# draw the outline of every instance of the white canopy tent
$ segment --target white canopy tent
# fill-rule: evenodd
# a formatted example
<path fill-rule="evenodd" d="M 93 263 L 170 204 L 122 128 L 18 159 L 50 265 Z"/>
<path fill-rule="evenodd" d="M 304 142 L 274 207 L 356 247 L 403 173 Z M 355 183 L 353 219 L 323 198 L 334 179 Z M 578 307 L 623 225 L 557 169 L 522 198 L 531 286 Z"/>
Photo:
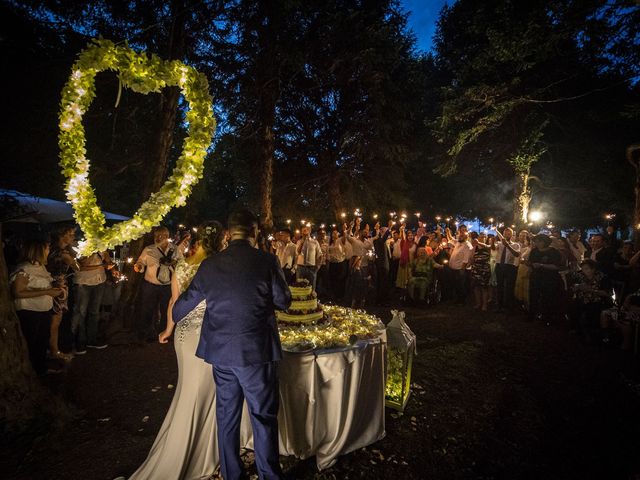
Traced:
<path fill-rule="evenodd" d="M 68 203 L 20 192 L 14 190 L 0 189 L 0 201 L 4 198 L 8 198 L 17 203 L 16 211 L 7 218 L 0 219 L 0 221 L 7 221 L 25 223 L 53 223 L 74 221 L 72 206 Z M 107 221 L 122 221 L 130 219 L 128 217 L 108 212 L 103 212 Z"/>

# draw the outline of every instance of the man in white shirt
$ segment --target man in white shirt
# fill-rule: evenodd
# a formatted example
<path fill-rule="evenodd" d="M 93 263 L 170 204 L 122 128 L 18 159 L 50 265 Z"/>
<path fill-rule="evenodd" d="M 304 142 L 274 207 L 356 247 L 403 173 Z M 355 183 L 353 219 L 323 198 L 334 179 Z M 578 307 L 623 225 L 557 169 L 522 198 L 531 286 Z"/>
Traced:
<path fill-rule="evenodd" d="M 519 263 L 520 250 L 521 245 L 513 241 L 513 229 L 506 227 L 501 235 L 497 230 L 497 235 L 500 241 L 496 245 L 496 267 L 495 267 L 497 286 L 497 305 L 499 310 L 508 309 L 513 308 L 515 301 L 515 284 L 517 276 L 517 270 Z"/>
<path fill-rule="evenodd" d="M 391 289 L 395 288 L 396 281 L 399 265 L 401 255 L 401 251 L 399 233 L 397 229 L 393 229 L 391 233 L 391 237 L 388 241 L 391 254 L 390 266 L 389 271 L 389 276 L 390 284 Z"/>
<path fill-rule="evenodd" d="M 74 275 L 74 303 L 71 321 L 71 328 L 74 339 L 74 354 L 79 355 L 86 353 L 86 348 L 101 349 L 106 348 L 107 344 L 99 340 L 98 335 L 100 311 L 105 284 L 107 278 L 105 269 L 113 266 L 108 251 L 95 253 L 78 261 L 80 268 Z"/>
<path fill-rule="evenodd" d="M 571 253 L 571 257 L 573 257 L 569 259 L 569 266 L 572 271 L 578 271 L 580 267 L 581 262 L 584 260 L 587 249 L 580 239 L 580 230 L 574 230 L 569 233 L 567 238 L 569 247 Z"/>
<path fill-rule="evenodd" d="M 473 247 L 468 238 L 468 232 L 465 225 L 460 225 L 457 232 L 457 240 L 452 237 L 448 228 L 446 231 L 449 245 L 452 247 L 452 252 L 448 263 L 448 267 L 451 277 L 456 302 L 462 304 L 465 302 L 468 292 L 468 278 L 470 265 L 473 257 Z"/>
<path fill-rule="evenodd" d="M 171 280 L 176 260 L 183 257 L 182 251 L 189 241 L 190 237 L 186 235 L 175 249 L 171 247 L 168 227 L 157 227 L 154 232 L 154 243 L 145 247 L 134 265 L 134 270 L 139 273 L 144 272 L 144 279 L 140 288 L 140 297 L 139 310 L 136 323 L 136 330 L 139 343 L 155 341 L 158 335 L 166 326 L 168 304 L 171 297 Z M 160 314 L 159 323 L 154 325 L 154 317 L 159 308 Z"/>
<path fill-rule="evenodd" d="M 296 250 L 296 245 L 291 240 L 291 231 L 287 229 L 278 231 L 277 236 L 278 240 L 275 244 L 275 252 L 288 284 L 292 284 L 295 273 L 296 259 L 297 255 Z"/>
<path fill-rule="evenodd" d="M 306 226 L 301 229 L 301 237 L 296 246 L 297 261 L 296 272 L 296 277 L 298 280 L 307 279 L 315 292 L 316 284 L 317 272 L 321 261 L 322 253 L 320 245 L 315 239 L 310 236 L 311 231 L 310 227 Z"/>

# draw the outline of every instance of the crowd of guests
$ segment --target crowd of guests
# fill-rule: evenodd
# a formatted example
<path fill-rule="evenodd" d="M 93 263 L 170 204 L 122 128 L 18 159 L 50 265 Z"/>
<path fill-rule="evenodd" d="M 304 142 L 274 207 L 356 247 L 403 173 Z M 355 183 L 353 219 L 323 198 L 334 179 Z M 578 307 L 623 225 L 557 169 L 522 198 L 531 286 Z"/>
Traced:
<path fill-rule="evenodd" d="M 359 217 L 326 231 L 323 227 L 313 231 L 309 224 L 294 232 L 286 228 L 260 235 L 256 246 L 276 255 L 289 283 L 302 279 L 310 281 L 321 300 L 359 308 L 375 305 L 388 306 L 399 301 L 418 306 L 425 306 L 443 301 L 471 305 L 480 311 L 526 312 L 527 318 L 549 324 L 569 319 L 571 327 L 588 342 L 618 343 L 625 349 L 631 348 L 633 327 L 640 315 L 640 252 L 635 252 L 632 242 L 620 242 L 609 232 L 592 234 L 584 244 L 580 231 L 571 231 L 565 239 L 559 229 L 537 234 L 505 228 L 470 233 L 465 225 L 430 226 L 420 221 L 414 230 L 402 222 L 391 221 L 385 226 L 364 224 Z M 65 225 L 54 228 L 49 238 L 23 240 L 13 263 L 9 254 L 10 283 L 19 320 L 35 370 L 41 374 L 61 371 L 61 365 L 90 349 L 99 350 L 107 347 L 100 321 L 104 308 L 104 294 L 109 291 L 112 303 L 117 303 L 123 276 L 112 252 L 100 252 L 78 259 L 73 248 L 76 238 L 75 226 Z M 137 343 L 154 342 L 165 327 L 174 265 L 179 258 L 189 254 L 195 242 L 189 231 L 179 230 L 173 238 L 167 227 L 154 229 L 152 240 L 133 263 L 133 271 L 140 275 L 141 284 L 137 298 L 133 329 Z M 61 325 L 66 325 L 66 348 L 61 348 Z"/>
<path fill-rule="evenodd" d="M 612 228 L 583 240 L 581 231 L 573 230 L 565 237 L 559 229 L 552 228 L 546 233 L 533 234 L 525 229 L 516 232 L 508 227 L 470 233 L 466 225 L 429 227 L 420 221 L 415 230 L 391 220 L 387 226 L 363 224 L 360 217 L 351 222 L 334 228 L 328 234 L 322 227 L 312 234 L 309 225 L 294 233 L 287 228 L 279 230 L 262 245 L 277 255 L 289 281 L 305 277 L 314 285 L 321 299 L 359 308 L 373 304 L 386 306 L 397 300 L 420 306 L 446 301 L 459 304 L 469 304 L 480 311 L 523 312 L 528 319 L 539 321 L 547 325 L 567 320 L 572 330 L 590 343 L 615 342 L 625 349 L 631 348 L 633 327 L 640 314 L 640 252 L 635 252 L 632 241 L 620 242 Z"/>

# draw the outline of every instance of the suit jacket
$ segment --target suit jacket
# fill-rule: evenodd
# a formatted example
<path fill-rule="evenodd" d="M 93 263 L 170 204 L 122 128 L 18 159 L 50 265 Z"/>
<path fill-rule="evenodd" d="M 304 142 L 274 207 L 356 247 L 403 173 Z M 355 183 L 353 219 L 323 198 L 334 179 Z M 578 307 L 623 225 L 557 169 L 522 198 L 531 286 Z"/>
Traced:
<path fill-rule="evenodd" d="M 246 240 L 235 240 L 224 250 L 203 261 L 187 290 L 178 299 L 172 309 L 173 320 L 177 322 L 183 318 L 202 301 L 206 300 L 206 308 L 196 355 L 211 364 L 229 367 L 242 367 L 280 360 L 282 355 L 280 340 L 274 310 L 286 310 L 291 302 L 291 294 L 276 256 L 253 248 Z"/>
<path fill-rule="evenodd" d="M 377 238 L 373 241 L 374 250 L 376 255 L 376 259 L 375 262 L 378 269 L 389 270 L 390 266 L 390 253 L 387 247 L 386 242 L 390 234 L 390 229 L 388 229 L 381 237 Z"/>

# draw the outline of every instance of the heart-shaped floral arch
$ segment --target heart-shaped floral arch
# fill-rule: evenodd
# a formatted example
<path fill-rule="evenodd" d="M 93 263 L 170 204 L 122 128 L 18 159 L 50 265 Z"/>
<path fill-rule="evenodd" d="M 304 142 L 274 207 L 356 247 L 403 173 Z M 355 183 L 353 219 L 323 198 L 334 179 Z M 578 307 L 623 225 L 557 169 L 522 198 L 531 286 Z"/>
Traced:
<path fill-rule="evenodd" d="M 72 69 L 71 77 L 63 89 L 59 119 L 60 133 L 59 137 L 60 163 L 66 182 L 67 197 L 74 209 L 74 215 L 85 237 L 78 245 L 78 254 L 83 255 L 104 250 L 140 237 L 159 224 L 172 207 L 184 205 L 193 187 L 203 175 L 204 160 L 212 140 L 216 125 L 212 107 L 212 100 L 205 75 L 179 61 L 165 61 L 154 55 L 148 56 L 107 40 L 100 39 L 92 42 L 80 54 Z M 94 190 L 89 181 L 89 161 L 86 156 L 85 137 L 82 116 L 88 109 L 95 96 L 95 74 L 105 70 L 117 71 L 123 85 L 138 93 L 160 92 L 163 87 L 178 86 L 189 105 L 186 118 L 189 130 L 184 142 L 182 152 L 171 175 L 160 189 L 144 202 L 131 219 L 107 228 L 104 214 L 98 205 Z"/>

